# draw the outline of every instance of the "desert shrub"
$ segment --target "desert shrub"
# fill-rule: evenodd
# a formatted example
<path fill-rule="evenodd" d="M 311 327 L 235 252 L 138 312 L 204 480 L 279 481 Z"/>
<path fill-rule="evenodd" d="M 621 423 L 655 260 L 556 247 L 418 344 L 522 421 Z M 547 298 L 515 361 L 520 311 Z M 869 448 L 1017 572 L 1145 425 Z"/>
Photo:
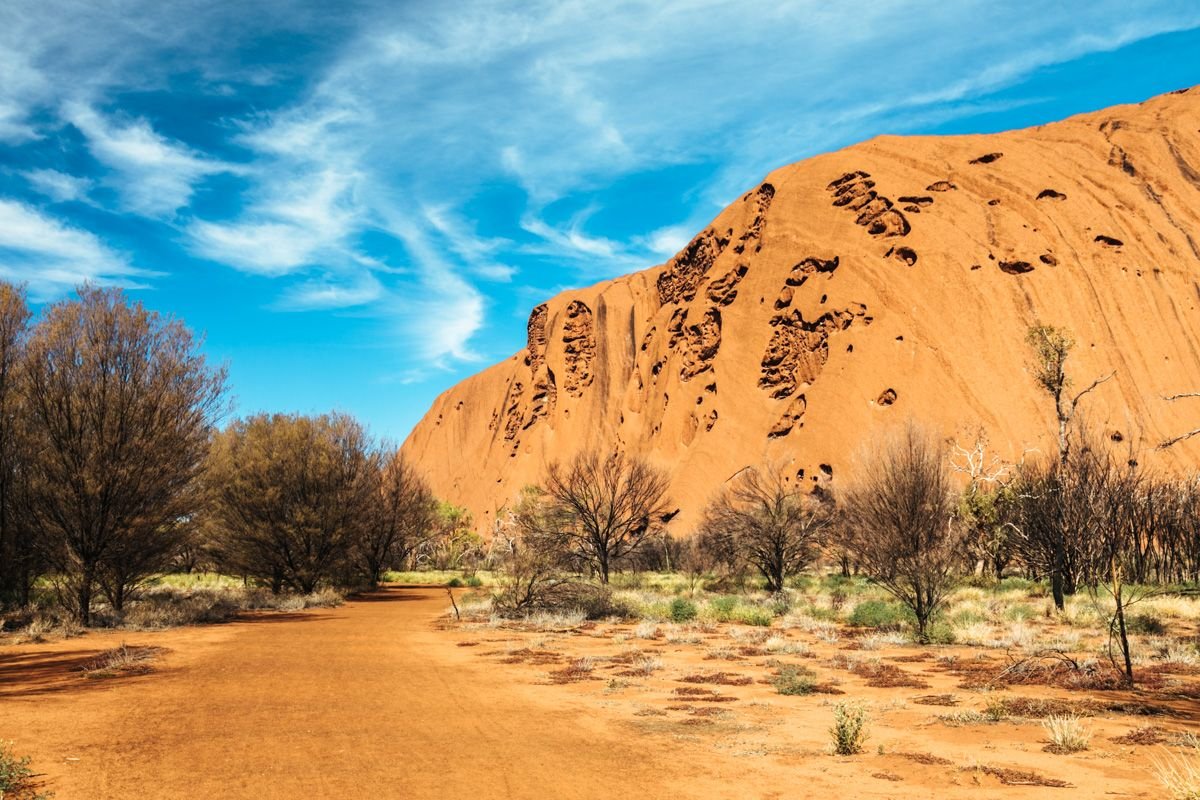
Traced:
<path fill-rule="evenodd" d="M 470 575 L 466 580 L 466 585 L 473 588 L 477 588 L 483 586 L 483 580 L 477 575 Z"/>
<path fill-rule="evenodd" d="M 0 741 L 0 798 L 13 798 L 13 800 L 48 800 L 50 795 L 37 793 L 33 781 L 34 773 L 30 765 L 31 760 L 28 756 L 18 757 L 13 751 L 13 743 Z"/>
<path fill-rule="evenodd" d="M 1043 722 L 1043 726 L 1047 732 L 1051 743 L 1047 749 L 1057 753 L 1073 753 L 1088 749 L 1091 733 L 1084 725 L 1078 715 L 1050 715 Z"/>
<path fill-rule="evenodd" d="M 792 696 L 812 694 L 816 688 L 815 676 L 812 671 L 802 667 L 790 665 L 786 665 L 779 668 L 776 674 L 769 679 L 771 683 L 779 694 Z"/>
<path fill-rule="evenodd" d="M 677 622 L 685 622 L 690 621 L 696 618 L 698 614 L 698 610 L 695 603 L 685 598 L 679 597 L 672 600 L 669 607 L 669 616 L 672 621 Z"/>
<path fill-rule="evenodd" d="M 733 621 L 748 625 L 755 626 L 766 627 L 771 625 L 774 619 L 774 615 L 770 609 L 757 606 L 740 606 L 734 610 Z"/>
<path fill-rule="evenodd" d="M 867 600 L 857 604 L 850 615 L 849 622 L 851 626 L 893 630 L 897 630 L 904 626 L 909 616 L 904 608 L 897 603 L 880 600 Z"/>
<path fill-rule="evenodd" d="M 1027 604 L 1014 604 L 1006 609 L 1004 613 L 1005 618 L 1012 621 L 1022 621 L 1031 619 L 1036 616 L 1036 612 L 1034 608 Z"/>
<path fill-rule="evenodd" d="M 862 704 L 844 702 L 834 705 L 834 723 L 830 730 L 834 751 L 837 755 L 852 755 L 861 753 L 868 735 L 869 713 Z"/>
<path fill-rule="evenodd" d="M 1129 633 L 1133 634 L 1156 635 L 1162 635 L 1166 633 L 1166 627 L 1160 619 L 1152 614 L 1148 613 L 1141 613 L 1130 616 L 1126 621 L 1127 629 Z"/>
<path fill-rule="evenodd" d="M 738 605 L 738 598 L 733 596 L 724 596 L 711 599 L 708 605 L 709 611 L 711 615 L 716 621 L 727 622 L 731 620 Z"/>
<path fill-rule="evenodd" d="M 956 635 L 952 626 L 948 623 L 942 620 L 936 620 L 928 624 L 925 637 L 925 642 L 930 644 L 947 645 L 955 643 L 956 639 Z"/>
<path fill-rule="evenodd" d="M 462 579 L 458 577 L 453 577 L 448 581 L 446 585 L 451 588 L 459 588 L 465 585 Z"/>

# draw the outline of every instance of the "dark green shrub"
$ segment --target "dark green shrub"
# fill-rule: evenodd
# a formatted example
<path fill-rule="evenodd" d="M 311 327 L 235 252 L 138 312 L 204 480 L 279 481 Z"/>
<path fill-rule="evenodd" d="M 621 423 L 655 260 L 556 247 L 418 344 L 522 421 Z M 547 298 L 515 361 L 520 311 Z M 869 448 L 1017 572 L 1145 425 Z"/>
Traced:
<path fill-rule="evenodd" d="M 464 585 L 463 581 L 458 577 L 454 577 L 447 582 L 447 586 L 453 588 L 458 588 Z"/>
<path fill-rule="evenodd" d="M 698 610 L 695 603 L 685 598 L 677 597 L 671 601 L 669 608 L 669 617 L 674 622 L 685 622 L 690 621 L 696 618 L 698 614 Z"/>
<path fill-rule="evenodd" d="M 880 600 L 867 600 L 856 605 L 850 615 L 849 624 L 858 627 L 866 627 L 885 630 L 898 630 L 909 621 L 909 615 L 903 607 L 896 603 Z"/>
<path fill-rule="evenodd" d="M 1126 619 L 1126 623 L 1127 631 L 1132 634 L 1155 635 L 1162 635 L 1166 633 L 1166 627 L 1160 619 L 1149 613 L 1139 613 L 1131 616 Z"/>

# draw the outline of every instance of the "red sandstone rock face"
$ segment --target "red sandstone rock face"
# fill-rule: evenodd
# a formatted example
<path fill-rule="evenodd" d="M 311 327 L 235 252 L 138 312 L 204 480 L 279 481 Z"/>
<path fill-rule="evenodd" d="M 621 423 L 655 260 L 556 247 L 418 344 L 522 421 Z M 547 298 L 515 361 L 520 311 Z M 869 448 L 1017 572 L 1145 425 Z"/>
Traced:
<path fill-rule="evenodd" d="M 724 211 L 668 264 L 553 298 L 530 313 L 527 349 L 445 392 L 409 437 L 404 453 L 422 464 L 439 496 L 470 507 L 484 533 L 525 484 L 540 481 L 546 463 L 589 447 L 643 453 L 672 473 L 677 533 L 687 535 L 712 491 L 744 466 L 769 459 L 790 462 L 798 480 L 834 486 L 851 478 L 871 434 L 912 417 L 965 442 L 981 427 L 1001 455 L 1018 456 L 1027 447 L 1051 447 L 1052 412 L 1025 370 L 1024 330 L 1034 322 L 1067 326 L 1079 342 L 1069 368 L 1080 383 L 1116 369 L 1118 376 L 1088 399 L 1093 424 L 1146 447 L 1200 423 L 1200 407 L 1162 401 L 1163 396 L 1200 387 L 1200 88 L 1028 130 L 985 136 L 880 138 L 777 170 Z M 1172 470 L 1197 464 L 1200 443 L 1141 457 Z"/>

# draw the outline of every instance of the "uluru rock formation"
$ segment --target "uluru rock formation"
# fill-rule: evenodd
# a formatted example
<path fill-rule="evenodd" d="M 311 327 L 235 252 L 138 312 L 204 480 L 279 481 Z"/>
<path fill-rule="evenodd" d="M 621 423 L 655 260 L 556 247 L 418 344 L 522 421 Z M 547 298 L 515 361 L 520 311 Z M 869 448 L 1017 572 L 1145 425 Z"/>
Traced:
<path fill-rule="evenodd" d="M 526 349 L 444 392 L 404 443 L 404 453 L 423 465 L 437 495 L 468 507 L 485 533 L 523 486 L 540 481 L 547 462 L 590 448 L 641 453 L 671 472 L 676 534 L 687 535 L 712 491 L 743 467 L 766 460 L 787 462 L 799 481 L 835 485 L 846 481 L 875 430 L 912 418 L 967 443 L 981 427 L 1000 456 L 1019 457 L 1028 446 L 1053 451 L 1053 410 L 1028 373 L 1025 331 L 1036 322 L 1067 327 L 1079 342 L 1068 366 L 1078 385 L 1116 371 L 1083 405 L 1091 423 L 1114 441 L 1145 446 L 1140 457 L 1167 471 L 1196 465 L 1200 437 L 1156 453 L 1157 442 L 1200 425 L 1200 400 L 1169 403 L 1162 396 L 1200 388 L 1200 87 L 1033 128 L 999 134 L 937 137 L 882 137 L 778 169 L 722 212 L 667 264 L 556 297 L 531 310 Z"/>

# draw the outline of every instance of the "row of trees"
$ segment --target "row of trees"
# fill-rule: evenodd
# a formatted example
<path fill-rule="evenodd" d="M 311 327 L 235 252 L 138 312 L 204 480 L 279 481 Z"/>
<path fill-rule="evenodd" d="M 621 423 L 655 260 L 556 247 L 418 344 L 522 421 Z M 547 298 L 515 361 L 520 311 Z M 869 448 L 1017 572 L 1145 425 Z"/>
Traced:
<path fill-rule="evenodd" d="M 84 286 L 76 299 L 49 305 L 35 323 L 21 289 L 0 282 L 0 607 L 28 604 L 35 581 L 45 578 L 82 623 L 89 624 L 97 594 L 119 611 L 149 576 L 180 566 L 208 565 L 282 589 L 310 592 L 321 584 L 375 583 L 385 569 L 404 563 L 421 547 L 435 560 L 459 557 L 472 546 L 469 522 L 460 511 L 437 503 L 424 480 L 388 444 L 377 442 L 350 416 L 257 415 L 217 429 L 225 411 L 225 370 L 207 364 L 193 335 L 182 324 L 129 302 L 120 291 Z"/>

